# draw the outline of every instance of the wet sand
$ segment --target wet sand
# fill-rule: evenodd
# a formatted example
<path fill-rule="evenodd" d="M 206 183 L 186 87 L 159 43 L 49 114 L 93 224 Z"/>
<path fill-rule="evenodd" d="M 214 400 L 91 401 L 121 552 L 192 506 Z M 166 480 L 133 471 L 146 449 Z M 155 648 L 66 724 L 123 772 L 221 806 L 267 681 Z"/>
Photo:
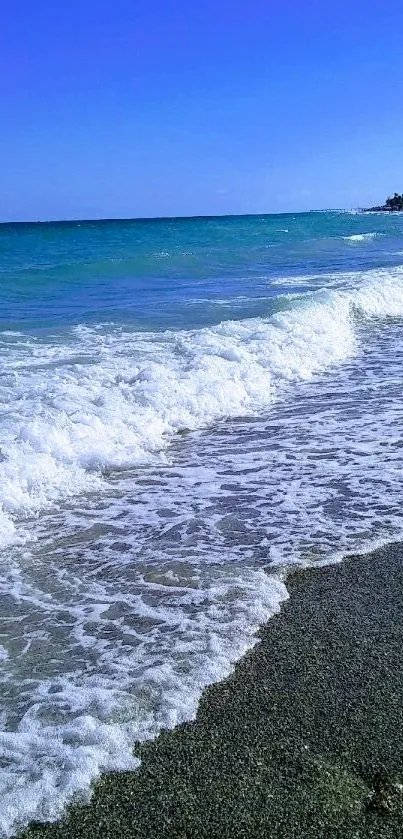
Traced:
<path fill-rule="evenodd" d="M 196 720 L 162 735 L 154 742 L 135 748 L 143 762 L 139 772 L 107 775 L 97 782 L 90 805 L 72 807 L 64 821 L 56 825 L 35 825 L 23 834 L 26 839 L 188 839 L 261 839 L 360 839 L 364 837 L 403 837 L 403 624 L 403 547 L 399 543 L 364 557 L 348 558 L 340 565 L 295 572 L 288 580 L 290 599 L 278 614 L 259 632 L 260 643 L 239 662 L 232 677 L 204 692 Z"/>

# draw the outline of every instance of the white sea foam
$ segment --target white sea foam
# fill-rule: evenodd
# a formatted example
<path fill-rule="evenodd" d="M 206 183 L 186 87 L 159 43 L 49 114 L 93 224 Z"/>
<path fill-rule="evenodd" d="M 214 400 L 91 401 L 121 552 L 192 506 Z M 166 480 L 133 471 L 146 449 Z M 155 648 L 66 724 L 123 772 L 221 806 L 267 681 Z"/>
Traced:
<path fill-rule="evenodd" d="M 82 491 L 102 488 L 104 469 L 126 469 L 157 458 L 178 430 L 204 428 L 219 419 L 255 413 L 271 405 L 288 383 L 305 380 L 354 354 L 357 348 L 354 316 L 381 317 L 403 315 L 403 275 L 400 268 L 391 273 L 379 272 L 359 278 L 355 289 L 347 288 L 313 294 L 293 303 L 293 307 L 266 319 L 222 322 L 219 326 L 196 331 L 147 334 L 131 333 L 110 327 L 106 329 L 78 327 L 67 341 L 44 341 L 20 338 L 11 345 L 3 335 L 0 393 L 4 413 L 0 469 L 0 536 L 2 545 L 25 535 L 15 524 L 22 517 L 54 504 L 58 498 L 71 496 Z"/>
<path fill-rule="evenodd" d="M 255 631 L 278 610 L 288 593 L 280 579 L 252 569 L 226 571 L 223 567 L 206 580 L 190 578 L 188 587 L 175 588 L 175 580 L 170 580 L 170 597 L 164 606 L 152 604 L 151 599 L 161 589 L 166 593 L 167 581 L 147 585 L 147 600 L 134 585 L 127 592 L 117 589 L 113 598 L 107 582 L 99 587 L 87 581 L 86 601 L 63 602 L 45 597 L 39 590 L 24 586 L 12 593 L 17 602 L 41 608 L 43 628 L 60 614 L 74 627 L 75 644 L 67 646 L 71 660 L 64 665 L 65 674 L 45 677 L 46 663 L 41 663 L 41 679 L 27 678 L 22 691 L 22 711 L 18 725 L 0 732 L 0 752 L 2 760 L 0 779 L 0 836 L 9 836 L 33 819 L 52 820 L 60 816 L 68 800 L 88 800 L 90 783 L 102 771 L 135 769 L 140 763 L 133 755 L 133 742 L 152 738 L 163 728 L 170 728 L 195 716 L 201 692 L 209 684 L 227 676 L 238 658 L 256 642 Z M 75 667 L 77 651 L 85 647 L 90 652 L 85 672 Z M 135 616 L 137 622 L 148 619 L 149 629 L 143 638 L 131 623 Z M 30 667 L 28 644 L 20 655 L 29 657 L 25 667 Z M 101 635 L 99 640 L 91 627 L 96 623 Z M 105 597 L 109 594 L 109 602 L 97 603 L 100 596 Z M 24 702 L 29 691 L 29 702 L 24 713 Z M 15 670 L 11 667 L 9 677 L 15 680 Z M 112 616 L 120 614 L 119 626 Z M 95 671 L 89 664 L 96 659 Z"/>
<path fill-rule="evenodd" d="M 352 242 L 358 242 L 369 241 L 377 237 L 382 234 L 375 232 L 367 232 L 369 233 L 358 234 L 354 234 L 342 237 L 344 240 Z"/>

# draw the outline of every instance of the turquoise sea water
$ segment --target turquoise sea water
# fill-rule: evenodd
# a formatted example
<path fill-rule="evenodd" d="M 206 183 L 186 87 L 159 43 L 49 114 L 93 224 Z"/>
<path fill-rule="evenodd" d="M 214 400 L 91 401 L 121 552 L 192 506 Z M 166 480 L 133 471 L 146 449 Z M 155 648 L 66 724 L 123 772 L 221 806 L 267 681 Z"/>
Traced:
<path fill-rule="evenodd" d="M 194 715 L 203 686 L 226 675 L 240 655 L 255 642 L 255 629 L 276 611 L 287 594 L 284 579 L 288 565 L 325 562 L 402 536 L 401 498 L 403 457 L 402 436 L 403 215 L 311 213 L 297 215 L 0 225 L 0 836 L 7 836 L 32 819 L 56 818 L 71 799 L 88 794 L 90 782 L 100 771 L 135 767 L 131 744 Z"/>
<path fill-rule="evenodd" d="M 294 290 L 293 281 L 303 275 L 307 281 L 298 285 L 302 292 L 311 289 L 312 275 L 397 265 L 402 262 L 403 224 L 399 214 L 359 215 L 336 213 L 309 213 L 290 215 L 128 221 L 0 225 L 1 324 L 10 329 L 68 327 L 81 323 L 94 324 L 111 321 L 139 329 L 194 328 L 216 324 L 225 318 L 266 316 L 283 291 Z"/>

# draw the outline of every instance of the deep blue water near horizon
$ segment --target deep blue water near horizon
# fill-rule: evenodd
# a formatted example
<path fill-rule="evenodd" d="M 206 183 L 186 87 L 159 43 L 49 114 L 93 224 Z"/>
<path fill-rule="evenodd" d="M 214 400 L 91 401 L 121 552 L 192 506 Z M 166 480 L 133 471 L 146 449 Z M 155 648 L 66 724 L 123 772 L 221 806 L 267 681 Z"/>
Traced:
<path fill-rule="evenodd" d="M 220 322 L 223 317 L 267 315 L 267 300 L 278 298 L 278 286 L 270 289 L 270 279 L 284 278 L 284 289 L 288 280 L 307 274 L 307 284 L 300 286 L 302 292 L 310 288 L 309 275 L 401 264 L 402 217 L 398 214 L 310 213 L 299 214 L 162 219 L 0 224 L 0 322 L 11 328 L 39 328 L 112 320 L 134 325 L 137 329 L 194 328 Z M 374 225 L 378 235 L 371 240 L 355 241 L 348 237 L 372 234 Z"/>
<path fill-rule="evenodd" d="M 224 677 L 244 651 L 254 644 L 257 627 L 277 611 L 287 594 L 285 580 L 287 566 L 325 562 L 402 537 L 403 215 L 330 212 L 239 217 L 0 224 L 0 837 L 7 837 L 33 819 L 56 819 L 69 801 L 87 796 L 91 780 L 102 771 L 136 767 L 131 745 L 195 715 L 203 686 Z"/>

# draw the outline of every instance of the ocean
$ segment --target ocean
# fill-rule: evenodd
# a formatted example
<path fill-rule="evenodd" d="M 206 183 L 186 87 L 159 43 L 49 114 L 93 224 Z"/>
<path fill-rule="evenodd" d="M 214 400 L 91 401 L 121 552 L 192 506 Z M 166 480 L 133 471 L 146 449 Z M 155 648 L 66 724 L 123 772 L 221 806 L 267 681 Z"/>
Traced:
<path fill-rule="evenodd" d="M 403 215 L 330 212 L 289 215 L 0 225 L 0 837 L 8 837 L 32 820 L 57 819 L 71 800 L 88 800 L 91 781 L 103 771 L 135 768 L 132 745 L 194 716 L 203 687 L 230 674 L 235 662 L 256 642 L 256 629 L 279 609 L 287 596 L 286 578 L 289 568 L 330 562 L 402 538 L 403 436 Z"/>

